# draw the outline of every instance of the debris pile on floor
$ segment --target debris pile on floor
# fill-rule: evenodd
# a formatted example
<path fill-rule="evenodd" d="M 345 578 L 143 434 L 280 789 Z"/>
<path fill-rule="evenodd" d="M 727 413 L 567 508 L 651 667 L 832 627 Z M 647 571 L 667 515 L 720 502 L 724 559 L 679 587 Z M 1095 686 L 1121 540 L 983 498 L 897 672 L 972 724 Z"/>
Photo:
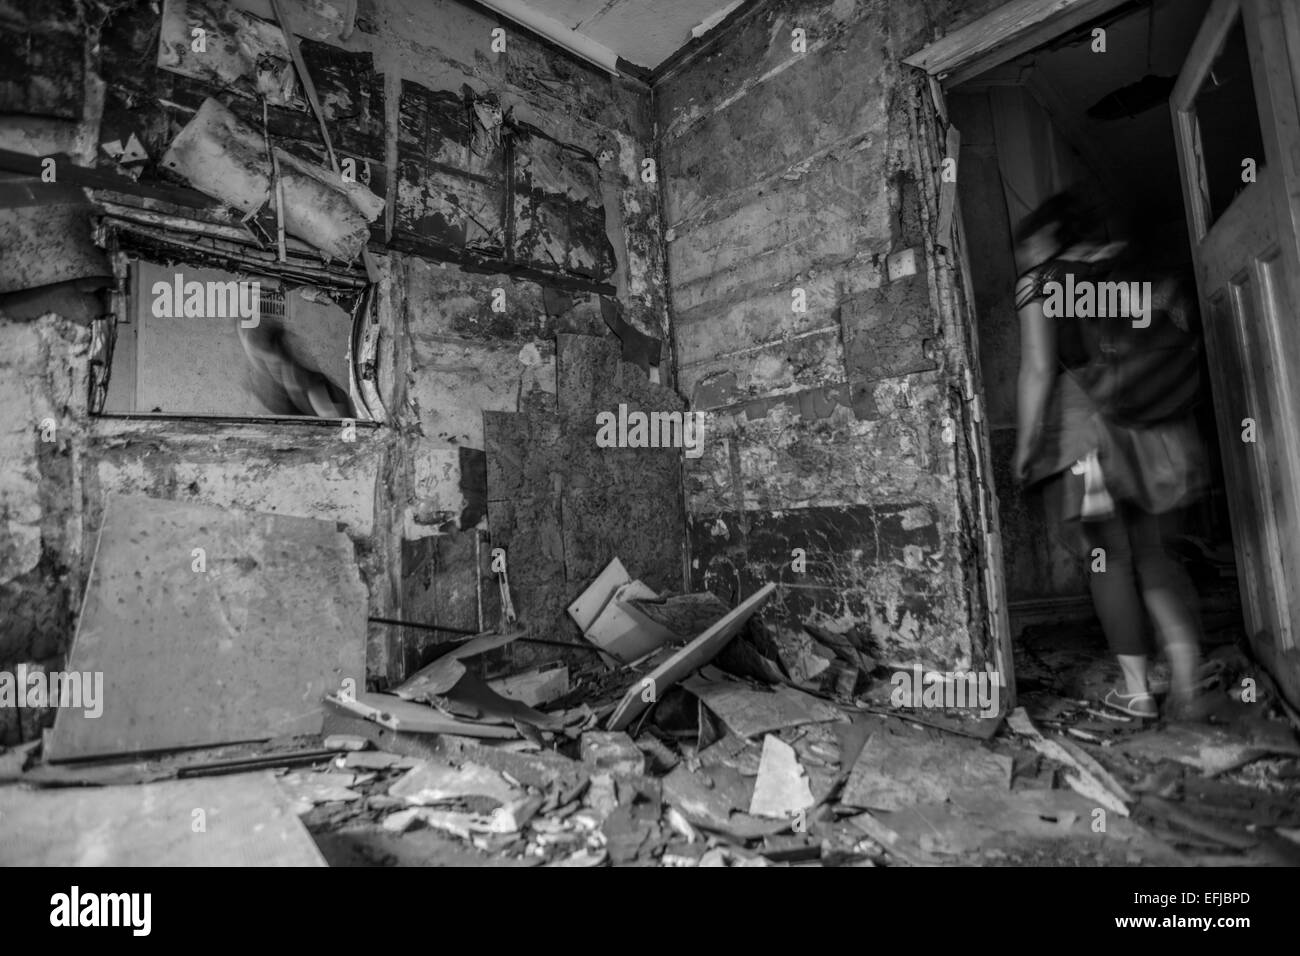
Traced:
<path fill-rule="evenodd" d="M 240 670 L 226 652 L 265 654 L 268 639 L 285 641 L 271 614 L 230 616 L 223 589 L 240 584 L 241 552 L 258 562 L 261 578 L 277 572 L 271 533 L 311 542 L 315 576 L 353 582 L 353 560 L 321 523 L 241 518 L 187 505 L 157 509 L 146 499 L 112 499 L 71 662 L 97 668 L 107 634 L 115 636 L 114 686 L 123 692 L 153 674 L 182 612 L 224 638 L 204 650 L 206 663 L 172 688 L 186 692 L 188 725 L 159 703 L 132 700 L 101 722 L 65 710 L 43 743 L 0 754 L 0 862 L 211 863 L 267 854 L 277 862 L 384 865 L 717 866 L 828 865 L 1259 863 L 1300 861 L 1300 753 L 1291 710 L 1235 646 L 1217 646 L 1206 670 L 1217 687 L 1214 723 L 1145 725 L 1089 704 L 1114 667 L 1091 634 L 1055 635 L 1049 647 L 1026 640 L 1020 706 L 979 717 L 979 708 L 902 707 L 891 693 L 901 674 L 920 683 L 921 670 L 878 664 L 854 639 L 811 626 L 793 637 L 755 619 L 775 585 L 763 586 L 732 608 L 713 595 L 655 595 L 615 561 L 569 608 L 588 642 L 560 660 L 500 673 L 523 632 L 484 633 L 434 646 L 424 667 L 386 691 L 357 691 L 363 622 L 315 599 L 315 647 L 329 647 L 347 671 L 281 658 L 277 667 L 314 689 L 317 706 L 286 706 L 286 676 L 248 673 L 239 708 L 215 707 L 220 687 Z M 233 569 L 196 601 L 191 580 L 138 547 L 158 525 L 219 539 Z M 207 832 L 221 833 L 230 819 L 279 828 L 283 843 L 273 853 L 237 840 L 177 841 L 133 810 L 145 804 L 210 807 Z M 34 825 L 48 799 L 49 813 L 105 822 L 91 833 Z M 124 568 L 144 568 L 137 585 L 115 585 L 122 601 L 103 600 Z M 1227 694 L 1245 675 L 1260 683 L 1259 694 Z"/>

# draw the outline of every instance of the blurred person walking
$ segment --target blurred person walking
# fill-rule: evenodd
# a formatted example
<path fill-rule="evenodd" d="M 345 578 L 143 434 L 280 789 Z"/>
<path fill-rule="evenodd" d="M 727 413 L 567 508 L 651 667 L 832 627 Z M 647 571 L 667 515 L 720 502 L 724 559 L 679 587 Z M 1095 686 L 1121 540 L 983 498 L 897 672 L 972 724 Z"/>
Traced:
<path fill-rule="evenodd" d="M 1189 326 L 1190 302 L 1172 277 L 1157 277 L 1143 267 L 1142 251 L 1127 242 L 1104 242 L 1101 218 L 1077 193 L 1067 192 L 1051 197 L 1025 218 L 1016 231 L 1016 260 L 1021 272 L 1015 291 L 1021 342 L 1014 474 L 1025 486 L 1058 482 L 1067 520 L 1080 520 L 1089 551 L 1090 588 L 1096 612 L 1124 679 L 1102 698 L 1106 708 L 1147 719 L 1158 715 L 1157 693 L 1171 691 L 1165 714 L 1174 719 L 1199 717 L 1206 705 L 1198 695 L 1201 634 L 1196 594 L 1186 570 L 1167 548 L 1181 510 L 1203 493 L 1208 476 L 1205 455 L 1193 414 L 1199 383 L 1199 339 Z M 1136 283 L 1123 315 L 1096 315 L 1101 283 Z M 1170 666 L 1168 683 L 1150 671 L 1143 608 L 1152 621 Z M 1091 283 L 1093 313 L 1081 316 L 1061 291 L 1083 289 Z"/>

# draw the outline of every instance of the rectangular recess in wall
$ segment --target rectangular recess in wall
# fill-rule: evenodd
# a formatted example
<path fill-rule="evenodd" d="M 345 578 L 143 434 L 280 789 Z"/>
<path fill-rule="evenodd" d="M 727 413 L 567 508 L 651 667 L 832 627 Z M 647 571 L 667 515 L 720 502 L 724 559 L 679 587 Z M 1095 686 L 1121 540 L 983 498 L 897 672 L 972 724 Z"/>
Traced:
<path fill-rule="evenodd" d="M 350 395 L 348 359 L 353 321 L 350 312 L 316 286 L 288 286 L 276 277 L 179 264 L 164 265 L 137 258 L 129 264 L 131 273 L 125 311 L 119 318 L 104 412 L 111 414 L 156 414 L 253 418 L 279 416 L 341 419 L 359 417 Z M 192 310 L 187 309 L 192 288 L 205 299 Z M 249 319 L 238 310 L 243 305 L 251 306 Z M 231 291 L 244 299 L 233 308 Z M 181 295 L 172 295 L 179 276 Z M 211 305 L 219 298 L 220 307 L 213 312 Z"/>

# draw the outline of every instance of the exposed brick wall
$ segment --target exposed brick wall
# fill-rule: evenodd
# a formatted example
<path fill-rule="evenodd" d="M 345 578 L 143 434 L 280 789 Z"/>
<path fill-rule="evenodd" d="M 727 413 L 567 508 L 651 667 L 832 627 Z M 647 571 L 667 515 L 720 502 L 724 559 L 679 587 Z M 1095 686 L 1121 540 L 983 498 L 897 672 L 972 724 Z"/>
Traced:
<path fill-rule="evenodd" d="M 704 50 L 671 72 L 655 90 L 670 242 L 668 264 L 681 387 L 696 408 L 709 409 L 711 432 L 705 457 L 687 465 L 686 485 L 691 569 L 698 584 L 746 594 L 764 580 L 784 585 L 762 614 L 771 625 L 796 627 L 803 621 L 867 638 L 885 662 L 981 663 L 986 652 L 971 524 L 955 312 L 939 290 L 953 284 L 952 263 L 934 254 L 934 191 L 918 145 L 917 125 L 932 108 L 927 87 L 900 60 L 932 39 L 936 29 L 985 12 L 994 3 L 899 3 L 880 0 L 777 0 L 758 4 Z M 889 257 L 913 250 L 915 273 L 889 280 Z M 807 571 L 793 570 L 794 548 L 807 552 Z M 793 50 L 795 28 L 806 31 L 806 52 Z M 807 310 L 794 309 L 800 290 Z"/>

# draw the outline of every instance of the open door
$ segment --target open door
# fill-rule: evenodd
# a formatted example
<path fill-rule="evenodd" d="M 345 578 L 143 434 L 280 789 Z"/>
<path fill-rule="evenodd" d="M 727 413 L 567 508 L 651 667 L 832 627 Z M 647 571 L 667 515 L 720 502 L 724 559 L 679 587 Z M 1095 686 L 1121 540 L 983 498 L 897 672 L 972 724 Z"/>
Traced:
<path fill-rule="evenodd" d="M 1216 0 L 1209 10 L 1170 97 L 1221 443 L 1246 624 L 1254 652 L 1269 668 L 1293 703 L 1300 702 L 1300 521 L 1300 290 L 1300 112 L 1297 105 L 1296 69 L 1300 64 L 1300 11 L 1292 0 Z"/>

